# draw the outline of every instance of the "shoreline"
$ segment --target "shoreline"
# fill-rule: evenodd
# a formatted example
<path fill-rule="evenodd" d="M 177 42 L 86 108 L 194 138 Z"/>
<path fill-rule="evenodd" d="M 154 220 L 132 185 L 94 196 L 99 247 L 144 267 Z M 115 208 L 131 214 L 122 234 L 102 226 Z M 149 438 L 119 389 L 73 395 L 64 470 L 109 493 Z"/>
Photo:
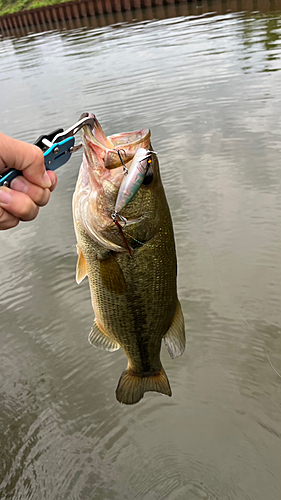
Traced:
<path fill-rule="evenodd" d="M 0 16 L 0 36 L 11 36 L 9 35 L 21 36 L 25 35 L 31 31 L 34 32 L 47 31 L 51 29 L 58 29 L 59 24 L 74 22 L 79 24 L 79 19 L 88 24 L 90 19 L 93 25 L 95 19 L 105 25 L 113 24 L 116 22 L 130 21 L 136 18 L 135 11 L 141 11 L 149 13 L 149 19 L 155 18 L 154 11 L 160 9 L 162 12 L 159 17 L 164 18 L 166 17 L 165 11 L 170 11 L 172 17 L 176 15 L 178 10 L 183 11 L 183 15 L 195 15 L 210 12 L 210 1 L 206 0 L 72 0 L 66 2 L 33 8 L 29 10 L 25 9 L 17 12 Z M 222 4 L 222 0 L 214 0 L 211 4 Z M 126 14 L 132 13 L 128 20 Z"/>
<path fill-rule="evenodd" d="M 164 19 L 168 17 L 187 16 L 214 15 L 229 14 L 243 11 L 249 12 L 258 11 L 262 13 L 273 11 L 281 11 L 281 0 L 274 0 L 273 4 L 270 0 L 246 0 L 242 9 L 241 0 L 70 0 L 70 1 L 21 10 L 10 14 L 0 15 L 0 37 L 13 36 L 19 37 L 24 36 L 31 32 L 37 33 L 56 29 L 78 27 L 86 26 L 99 27 L 122 22 L 131 22 L 135 20 Z"/>
<path fill-rule="evenodd" d="M 37 11 L 54 8 L 57 9 L 61 6 L 63 7 L 67 5 L 76 4 L 87 4 L 91 2 L 87 0 L 23 0 L 17 0 L 11 4 L 9 3 L 0 9 L 0 17 L 8 17 L 15 15 Z M 179 3 L 187 3 L 191 2 L 202 5 L 202 0 L 138 0 L 133 2 L 130 0 L 93 0 L 93 4 L 95 5 L 99 3 L 106 5 L 106 11 L 118 11 L 131 10 L 134 8 L 145 8 L 146 6 L 151 7 L 161 5 L 165 5 Z M 209 0 L 209 5 L 213 0 Z M 102 10 L 97 7 L 100 11 Z"/>
<path fill-rule="evenodd" d="M 74 0 L 15 0 L 11 3 L 12 0 L 0 0 L 0 17 L 14 14 L 18 14 L 19 12 L 28 11 L 32 10 L 46 7 L 50 7 L 56 5 L 73 1 Z"/>

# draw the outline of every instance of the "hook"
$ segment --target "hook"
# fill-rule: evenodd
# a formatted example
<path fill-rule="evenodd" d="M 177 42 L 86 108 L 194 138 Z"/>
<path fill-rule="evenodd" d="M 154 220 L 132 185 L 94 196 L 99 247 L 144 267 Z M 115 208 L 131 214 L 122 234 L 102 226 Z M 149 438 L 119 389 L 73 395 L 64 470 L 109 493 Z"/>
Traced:
<path fill-rule="evenodd" d="M 121 153 L 121 150 L 126 158 L 126 153 L 124 149 L 119 149 L 117 150 L 116 151 L 122 164 L 123 168 L 124 175 L 128 175 L 128 170 L 124 163 Z"/>

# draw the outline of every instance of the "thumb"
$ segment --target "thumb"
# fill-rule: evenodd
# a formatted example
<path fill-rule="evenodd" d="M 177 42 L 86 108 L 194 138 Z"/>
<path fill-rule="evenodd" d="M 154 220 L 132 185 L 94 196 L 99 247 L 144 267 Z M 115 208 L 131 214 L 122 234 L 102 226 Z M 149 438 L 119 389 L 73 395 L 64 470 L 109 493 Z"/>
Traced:
<path fill-rule="evenodd" d="M 0 134 L 0 172 L 6 166 L 9 168 L 14 168 L 23 172 L 24 177 L 28 179 L 32 183 L 44 188 L 49 188 L 51 185 L 51 180 L 47 173 L 45 168 L 43 152 L 37 146 L 13 139 L 1 133 Z"/>

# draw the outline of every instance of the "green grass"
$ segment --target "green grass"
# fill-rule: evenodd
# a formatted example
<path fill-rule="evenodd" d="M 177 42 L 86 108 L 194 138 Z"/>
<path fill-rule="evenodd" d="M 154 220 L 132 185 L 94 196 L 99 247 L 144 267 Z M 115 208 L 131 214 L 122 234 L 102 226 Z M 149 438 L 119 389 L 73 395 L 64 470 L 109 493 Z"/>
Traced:
<path fill-rule="evenodd" d="M 17 12 L 25 9 L 29 9 L 46 6 L 65 2 L 66 0 L 0 0 L 0 16 Z"/>

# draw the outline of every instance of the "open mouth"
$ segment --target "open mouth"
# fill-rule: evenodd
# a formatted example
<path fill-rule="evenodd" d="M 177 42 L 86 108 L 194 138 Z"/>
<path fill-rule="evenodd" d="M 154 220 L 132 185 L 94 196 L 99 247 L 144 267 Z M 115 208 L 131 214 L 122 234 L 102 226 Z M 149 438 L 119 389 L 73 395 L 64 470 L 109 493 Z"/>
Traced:
<path fill-rule="evenodd" d="M 93 114 L 83 113 L 80 118 L 89 117 L 94 119 L 94 127 L 92 128 L 87 124 L 82 130 L 82 140 L 85 152 L 94 154 L 99 161 L 103 164 L 105 168 L 110 169 L 116 168 L 122 165 L 124 166 L 132 160 L 137 151 L 141 147 L 148 147 L 150 144 L 150 130 L 146 128 L 138 131 L 128 132 L 113 135 L 106 137 L 97 119 Z"/>
<path fill-rule="evenodd" d="M 84 157 L 81 169 L 81 190 L 86 186 L 82 205 L 77 208 L 82 214 L 85 229 L 90 236 L 101 242 L 113 251 L 124 251 L 124 245 L 131 256 L 131 245 L 134 249 L 137 243 L 141 245 L 130 232 L 136 233 L 134 227 L 143 221 L 142 207 L 135 206 L 132 210 L 126 210 L 127 203 L 123 204 L 121 209 L 117 211 L 116 203 L 121 189 L 122 194 L 126 187 L 122 187 L 124 179 L 129 179 L 131 167 L 139 162 L 138 158 L 142 150 L 151 152 L 150 129 L 145 129 L 106 136 L 94 114 L 83 113 L 81 120 L 85 118 L 87 123 L 81 130 L 82 142 L 84 150 Z M 115 240 L 110 242 L 108 238 L 108 231 L 112 231 Z M 136 167 L 131 171 L 136 175 Z M 132 243 L 127 241 L 127 234 Z"/>

